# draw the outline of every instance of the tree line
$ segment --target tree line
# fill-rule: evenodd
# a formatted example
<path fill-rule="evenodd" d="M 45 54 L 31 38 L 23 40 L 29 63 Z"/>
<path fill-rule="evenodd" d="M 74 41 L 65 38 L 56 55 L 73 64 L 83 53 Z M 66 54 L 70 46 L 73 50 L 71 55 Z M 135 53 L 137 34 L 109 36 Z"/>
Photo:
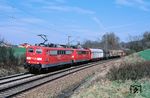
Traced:
<path fill-rule="evenodd" d="M 106 49 L 112 50 L 117 49 L 122 49 L 129 50 L 133 52 L 136 52 L 144 50 L 150 48 L 150 32 L 144 32 L 142 36 L 134 36 L 130 37 L 128 42 L 124 42 L 120 41 L 120 38 L 113 32 L 109 32 L 105 34 L 104 34 L 101 38 L 95 41 L 89 40 L 84 41 L 82 45 L 83 47 L 88 48 L 100 48 L 105 50 Z"/>

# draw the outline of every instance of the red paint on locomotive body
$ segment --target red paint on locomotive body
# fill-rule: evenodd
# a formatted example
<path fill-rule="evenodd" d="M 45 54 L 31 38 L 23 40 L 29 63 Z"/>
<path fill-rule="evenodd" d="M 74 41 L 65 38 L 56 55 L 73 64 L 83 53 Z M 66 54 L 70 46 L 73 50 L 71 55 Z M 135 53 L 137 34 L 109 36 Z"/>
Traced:
<path fill-rule="evenodd" d="M 74 54 L 75 62 L 89 61 L 91 58 L 90 54 L 90 50 L 86 49 L 76 49 L 74 50 Z"/>
<path fill-rule="evenodd" d="M 91 59 L 90 52 L 90 50 L 86 49 L 80 49 L 64 48 L 54 48 L 50 47 L 34 46 L 30 46 L 27 48 L 26 55 L 26 67 L 33 67 L 37 68 L 35 67 L 47 68 L 49 67 L 62 65 L 66 64 L 70 64 L 80 62 L 87 61 Z"/>

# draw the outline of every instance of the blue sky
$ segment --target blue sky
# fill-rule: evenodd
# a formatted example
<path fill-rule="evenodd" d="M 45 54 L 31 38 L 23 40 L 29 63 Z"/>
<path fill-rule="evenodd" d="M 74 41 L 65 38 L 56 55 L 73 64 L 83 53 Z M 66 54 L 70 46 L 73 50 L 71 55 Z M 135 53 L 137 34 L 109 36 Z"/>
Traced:
<path fill-rule="evenodd" d="M 84 42 L 83 41 L 88 39 L 92 40 L 96 40 L 100 38 L 104 34 L 107 32 L 114 32 L 123 41 L 129 41 L 129 36 L 143 35 L 141 34 L 146 31 L 150 31 L 150 21 L 149 23 L 150 15 L 150 0 L 0 0 L 0 35 L 6 39 L 9 42 L 13 44 L 18 44 L 26 42 L 31 44 L 38 43 L 42 41 L 37 35 L 40 34 L 45 34 L 48 36 L 49 42 L 56 43 L 67 44 L 67 36 L 71 36 L 71 39 L 74 44 L 78 41 Z"/>

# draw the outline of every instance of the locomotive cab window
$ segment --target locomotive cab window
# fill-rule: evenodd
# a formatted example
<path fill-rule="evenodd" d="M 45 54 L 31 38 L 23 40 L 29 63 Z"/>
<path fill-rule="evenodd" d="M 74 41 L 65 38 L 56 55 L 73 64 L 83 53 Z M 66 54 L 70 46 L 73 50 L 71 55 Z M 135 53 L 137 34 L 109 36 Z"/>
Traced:
<path fill-rule="evenodd" d="M 39 54 L 43 53 L 42 52 L 42 49 L 36 49 L 36 53 Z"/>
<path fill-rule="evenodd" d="M 29 48 L 28 51 L 28 52 L 33 53 L 34 52 L 33 48 Z"/>

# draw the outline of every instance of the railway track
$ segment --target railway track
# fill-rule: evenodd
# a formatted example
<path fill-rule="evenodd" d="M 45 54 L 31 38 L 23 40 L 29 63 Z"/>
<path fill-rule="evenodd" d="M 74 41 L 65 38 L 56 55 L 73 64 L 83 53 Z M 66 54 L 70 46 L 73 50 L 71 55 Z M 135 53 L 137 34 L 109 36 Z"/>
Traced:
<path fill-rule="evenodd" d="M 11 75 L 9 76 L 2 77 L 1 76 L 0 81 L 3 80 L 15 77 L 20 76 L 27 74 L 29 73 L 20 73 L 18 74 Z"/>
<path fill-rule="evenodd" d="M 35 76 L 34 74 L 24 74 L 14 77 L 12 77 L 0 80 L 0 85 L 1 85 L 15 81 L 19 80 L 24 79 Z"/>
<path fill-rule="evenodd" d="M 65 69 L 50 73 L 46 74 L 36 75 L 31 74 L 27 74 L 24 76 L 18 75 L 20 76 L 9 78 L 8 78 L 0 80 L 0 98 L 7 98 L 12 97 L 23 92 L 34 88 L 44 84 L 60 78 L 68 75 L 85 69 L 88 68 L 104 63 L 108 62 L 109 61 L 113 61 L 111 60 L 106 60 L 104 61 L 95 62 L 79 65 L 81 66 L 76 66 L 69 68 Z"/>

